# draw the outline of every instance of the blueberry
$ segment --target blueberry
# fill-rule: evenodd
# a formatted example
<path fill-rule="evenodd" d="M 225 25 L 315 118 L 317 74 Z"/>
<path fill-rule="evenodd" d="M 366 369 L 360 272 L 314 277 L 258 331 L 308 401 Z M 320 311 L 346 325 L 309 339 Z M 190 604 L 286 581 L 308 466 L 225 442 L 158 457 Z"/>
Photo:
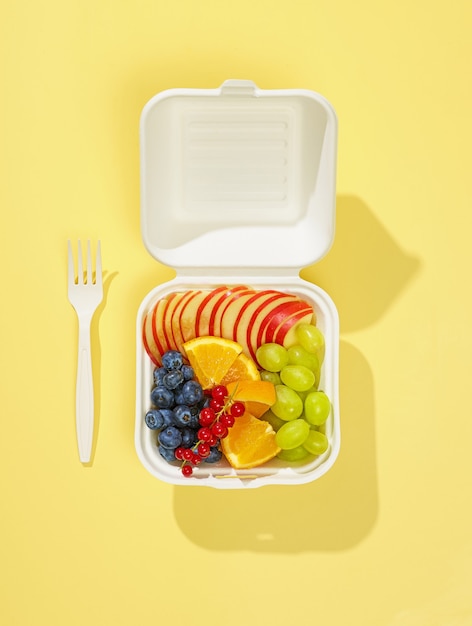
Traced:
<path fill-rule="evenodd" d="M 174 418 L 173 410 L 171 409 L 160 409 L 160 412 L 163 419 L 163 423 L 162 427 L 164 428 L 168 426 L 175 426 L 176 424 Z"/>
<path fill-rule="evenodd" d="M 219 448 L 215 446 L 210 449 L 210 455 L 204 459 L 205 462 L 210 463 L 215 463 L 219 461 L 222 457 L 222 453 L 219 449 Z"/>
<path fill-rule="evenodd" d="M 145 423 L 151 430 L 155 430 L 161 428 L 164 424 L 164 418 L 160 410 L 156 409 L 151 409 L 146 413 L 145 418 Z"/>
<path fill-rule="evenodd" d="M 161 385 L 159 385 L 151 391 L 151 400 L 152 404 L 158 408 L 171 408 L 174 403 L 174 394 L 168 389 Z"/>
<path fill-rule="evenodd" d="M 161 455 L 166 461 L 170 462 L 175 461 L 174 449 L 172 449 L 166 448 L 161 445 L 158 445 L 158 450 Z"/>
<path fill-rule="evenodd" d="M 181 432 L 177 427 L 170 426 L 162 430 L 161 430 L 158 436 L 158 442 L 165 448 L 173 450 L 181 445 L 182 440 L 182 436 Z"/>
<path fill-rule="evenodd" d="M 167 389 L 173 390 L 177 388 L 184 380 L 184 376 L 180 370 L 176 369 L 177 370 L 171 370 L 166 373 L 163 378 L 162 383 Z"/>
<path fill-rule="evenodd" d="M 186 405 L 177 405 L 173 410 L 174 418 L 176 423 L 180 426 L 187 426 L 191 423 L 192 417 L 190 408 Z"/>
<path fill-rule="evenodd" d="M 182 437 L 182 441 L 181 445 L 186 448 L 190 448 L 194 446 L 198 439 L 197 432 L 193 429 L 188 427 L 184 427 L 181 431 Z"/>
<path fill-rule="evenodd" d="M 185 381 L 189 381 L 193 379 L 195 375 L 193 369 L 190 365 L 184 364 L 181 369 Z"/>
<path fill-rule="evenodd" d="M 164 376 L 167 372 L 167 370 L 163 367 L 156 367 L 153 373 L 153 377 L 155 385 L 162 385 Z"/>
<path fill-rule="evenodd" d="M 200 384 L 196 381 L 191 380 L 184 383 L 182 390 L 182 394 L 185 401 L 188 405 L 195 405 L 201 402 L 204 396 L 203 390 Z"/>
<path fill-rule="evenodd" d="M 165 353 L 162 357 L 162 364 L 165 369 L 169 371 L 182 368 L 183 362 L 183 357 L 181 353 L 174 350 L 170 350 Z"/>

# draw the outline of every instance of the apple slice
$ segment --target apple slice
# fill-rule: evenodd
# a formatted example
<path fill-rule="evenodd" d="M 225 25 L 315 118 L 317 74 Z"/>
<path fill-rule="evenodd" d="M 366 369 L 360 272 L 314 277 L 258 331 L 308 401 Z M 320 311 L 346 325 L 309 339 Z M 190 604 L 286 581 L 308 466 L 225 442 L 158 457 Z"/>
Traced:
<path fill-rule="evenodd" d="M 184 343 L 196 337 L 195 330 L 195 321 L 197 312 L 200 305 L 210 293 L 209 290 L 205 290 L 201 291 L 197 290 L 198 291 L 192 291 L 192 296 L 188 299 L 180 312 L 179 322 L 181 335 L 184 341 Z"/>
<path fill-rule="evenodd" d="M 233 298 L 223 312 L 221 319 L 221 336 L 227 339 L 233 340 L 234 327 L 240 313 L 245 305 L 255 294 L 255 290 L 249 290 L 246 292 L 240 292 L 237 297 Z"/>
<path fill-rule="evenodd" d="M 249 296 L 255 293 L 255 290 L 248 288 L 235 290 L 221 303 L 216 312 L 213 324 L 213 335 L 223 337 L 223 320 L 229 307 L 238 300 L 243 297 Z"/>
<path fill-rule="evenodd" d="M 212 310 L 211 310 L 208 323 L 208 335 L 213 336 L 217 336 L 220 331 L 221 309 L 222 305 L 225 309 L 231 300 L 228 299 L 239 293 L 245 292 L 250 289 L 244 285 L 239 285 L 234 287 L 228 287 L 226 291 L 219 295 L 218 299 L 213 304 Z"/>
<path fill-rule="evenodd" d="M 254 315 L 268 302 L 270 302 L 282 295 L 276 290 L 261 290 L 263 291 L 256 292 L 246 301 L 240 309 L 235 320 L 233 330 L 233 340 L 238 342 L 243 348 L 246 354 L 249 355 L 248 336 L 248 328 Z"/>
<path fill-rule="evenodd" d="M 167 307 L 165 308 L 162 322 L 163 326 L 163 331 L 168 350 L 177 350 L 177 346 L 174 338 L 172 326 L 172 321 L 173 313 L 175 309 L 178 305 L 184 293 L 180 292 L 176 292 L 168 295 Z"/>
<path fill-rule="evenodd" d="M 195 323 L 195 331 L 196 337 L 207 336 L 211 334 L 209 331 L 209 326 L 211 314 L 215 306 L 222 295 L 225 298 L 232 294 L 228 286 L 224 285 L 223 286 L 217 287 L 210 291 L 204 300 L 200 303 L 196 312 Z"/>
<path fill-rule="evenodd" d="M 280 325 L 286 320 L 294 314 L 305 309 L 309 308 L 309 304 L 299 299 L 298 301 L 282 306 L 278 311 L 273 314 L 268 322 L 265 322 L 261 338 L 261 343 L 268 343 L 275 342 L 275 334 Z"/>
<path fill-rule="evenodd" d="M 152 310 L 145 315 L 143 322 L 142 331 L 142 339 L 144 347 L 148 355 L 151 360 L 156 366 L 160 366 L 161 363 L 160 358 L 160 354 L 153 337 L 152 332 Z"/>
<path fill-rule="evenodd" d="M 163 330 L 163 318 L 165 310 L 167 306 L 167 299 L 163 298 L 158 301 L 153 310 L 151 317 L 152 337 L 159 353 L 162 356 L 167 349 L 167 346 Z"/>
<path fill-rule="evenodd" d="M 294 295 L 280 292 L 262 303 L 254 312 L 248 324 L 246 332 L 246 343 L 249 349 L 249 353 L 252 359 L 256 360 L 255 354 L 257 349 L 261 344 L 263 331 L 273 315 L 275 315 L 286 305 L 300 300 Z"/>
<path fill-rule="evenodd" d="M 301 323 L 311 324 L 313 320 L 313 308 L 309 306 L 305 309 L 303 309 L 295 313 L 289 317 L 279 326 L 274 334 L 273 341 L 287 348 L 298 343 L 296 336 L 296 326 Z"/>
<path fill-rule="evenodd" d="M 183 312 L 188 304 L 201 290 L 188 289 L 190 290 L 184 292 L 177 305 L 172 312 L 172 318 L 170 321 L 172 328 L 172 333 L 177 350 L 185 354 L 183 346 L 185 342 L 180 323 Z"/>

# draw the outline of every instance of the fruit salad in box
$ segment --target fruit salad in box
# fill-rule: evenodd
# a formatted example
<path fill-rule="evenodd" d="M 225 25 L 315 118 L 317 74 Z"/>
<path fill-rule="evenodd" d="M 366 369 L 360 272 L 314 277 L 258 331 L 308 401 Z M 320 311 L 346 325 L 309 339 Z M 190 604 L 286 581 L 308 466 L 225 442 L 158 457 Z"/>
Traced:
<path fill-rule="evenodd" d="M 216 89 L 172 89 L 158 94 L 147 103 L 141 115 L 141 222 L 144 245 L 155 259 L 177 270 L 175 279 L 155 287 L 142 301 L 137 318 L 137 389 L 135 443 L 139 459 L 149 472 L 167 483 L 228 489 L 311 482 L 321 476 L 333 465 L 339 450 L 338 356 L 339 328 L 336 307 L 326 292 L 299 277 L 300 269 L 321 259 L 329 250 L 334 236 L 336 147 L 337 120 L 331 105 L 319 94 L 305 90 L 260 90 L 252 81 L 229 80 Z"/>

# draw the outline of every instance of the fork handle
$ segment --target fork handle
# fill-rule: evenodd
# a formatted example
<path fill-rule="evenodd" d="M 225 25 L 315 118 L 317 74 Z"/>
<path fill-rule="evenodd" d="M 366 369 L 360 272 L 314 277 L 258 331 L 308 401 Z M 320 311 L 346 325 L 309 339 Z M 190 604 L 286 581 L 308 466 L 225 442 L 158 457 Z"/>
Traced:
<path fill-rule="evenodd" d="M 87 463 L 90 461 L 92 448 L 94 429 L 94 397 L 91 354 L 90 335 L 90 320 L 82 319 L 79 325 L 78 358 L 76 392 L 76 427 L 79 456 L 81 463 Z"/>

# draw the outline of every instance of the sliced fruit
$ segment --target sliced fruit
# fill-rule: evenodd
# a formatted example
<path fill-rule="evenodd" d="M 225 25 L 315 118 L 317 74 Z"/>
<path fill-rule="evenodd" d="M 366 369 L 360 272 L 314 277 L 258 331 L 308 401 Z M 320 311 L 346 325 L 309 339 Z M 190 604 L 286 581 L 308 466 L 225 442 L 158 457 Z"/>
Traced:
<path fill-rule="evenodd" d="M 227 386 L 228 394 L 235 401 L 239 401 L 244 402 L 247 411 L 259 419 L 275 403 L 277 399 L 275 387 L 271 382 L 260 380 L 256 381 L 250 380 L 238 380 L 225 385 Z"/>
<path fill-rule="evenodd" d="M 237 291 L 233 291 L 230 296 L 226 298 L 217 311 L 215 317 L 213 327 L 213 334 L 217 336 L 223 336 L 223 328 L 222 323 L 225 316 L 229 307 L 235 302 L 241 298 L 249 296 L 255 293 L 253 289 L 246 288 L 244 289 L 238 289 Z M 232 334 L 230 332 L 227 338 L 231 338 Z"/>
<path fill-rule="evenodd" d="M 225 309 L 221 316 L 220 329 L 221 336 L 233 340 L 233 330 L 237 320 L 241 312 L 245 306 L 256 293 L 253 289 L 242 293 L 238 297 L 232 298 L 229 304 Z"/>
<path fill-rule="evenodd" d="M 197 295 L 200 291 L 189 290 L 183 294 L 173 312 L 171 323 L 173 337 L 179 351 L 183 353 L 183 345 L 185 341 L 182 331 L 180 322 L 182 314 L 190 300 Z"/>
<path fill-rule="evenodd" d="M 248 333 L 248 328 L 255 313 L 268 301 L 272 301 L 275 297 L 279 297 L 281 293 L 274 290 L 261 290 L 263 291 L 256 292 L 248 299 L 244 303 L 240 309 L 234 322 L 232 339 L 243 345 L 243 351 L 250 356 L 249 346 L 247 337 Z"/>
<path fill-rule="evenodd" d="M 306 310 L 309 305 L 305 302 L 298 300 L 298 301 L 281 306 L 279 310 L 273 314 L 268 322 L 265 323 L 261 338 L 261 343 L 270 343 L 275 342 L 274 336 L 277 330 L 286 320 L 299 311 Z"/>
<path fill-rule="evenodd" d="M 196 312 L 195 321 L 195 337 L 204 336 L 212 335 L 209 330 L 209 324 L 211 315 L 216 303 L 221 296 L 226 297 L 232 294 L 227 286 L 222 286 L 216 288 L 209 292 L 205 298 L 200 303 Z"/>
<path fill-rule="evenodd" d="M 160 354 L 162 355 L 168 349 L 166 341 L 163 330 L 163 318 L 165 310 L 167 306 L 167 299 L 165 298 L 158 301 L 152 312 L 152 336 Z"/>
<path fill-rule="evenodd" d="M 195 330 L 195 322 L 197 310 L 201 303 L 208 295 L 209 291 L 205 290 L 206 291 L 194 291 L 181 312 L 179 321 L 180 325 L 180 329 L 185 343 L 186 342 L 196 337 Z"/>
<path fill-rule="evenodd" d="M 208 389 L 220 383 L 242 350 L 242 347 L 234 341 L 219 337 L 209 336 L 205 336 L 192 339 L 184 344 L 184 349 L 191 366 L 193 367 L 196 377 L 204 389 Z"/>
<path fill-rule="evenodd" d="M 296 329 L 297 325 L 302 323 L 309 324 L 312 322 L 313 316 L 313 309 L 309 307 L 296 313 L 285 320 L 275 332 L 273 341 L 282 345 L 287 348 L 297 344 L 296 333 Z"/>
<path fill-rule="evenodd" d="M 159 351 L 155 343 L 152 333 L 152 310 L 146 314 L 143 321 L 142 332 L 142 339 L 144 347 L 147 353 L 151 360 L 156 366 L 160 366 L 161 362 L 161 356 Z"/>
<path fill-rule="evenodd" d="M 229 429 L 227 437 L 221 440 L 221 445 L 223 453 L 232 467 L 238 469 L 254 468 L 263 464 L 275 457 L 280 451 L 275 440 L 276 433 L 270 424 L 263 420 L 257 418 L 246 411 L 241 417 L 236 418 L 235 424 Z"/>
<path fill-rule="evenodd" d="M 225 386 L 232 382 L 245 380 L 258 381 L 260 380 L 260 374 L 258 369 L 256 363 L 242 352 L 233 363 L 227 373 L 219 383 Z"/>
<path fill-rule="evenodd" d="M 229 298 L 238 297 L 239 293 L 250 291 L 248 287 L 244 285 L 238 285 L 227 289 L 227 291 L 220 295 L 214 305 L 210 315 L 209 322 L 208 335 L 217 335 L 216 329 L 220 330 L 221 311 L 221 307 L 225 308 L 229 303 Z"/>
<path fill-rule="evenodd" d="M 163 332 L 168 349 L 174 350 L 178 349 L 174 336 L 172 326 L 172 321 L 173 313 L 184 295 L 185 294 L 176 292 L 171 294 L 167 298 L 167 305 L 164 311 L 162 323 L 163 327 Z"/>

